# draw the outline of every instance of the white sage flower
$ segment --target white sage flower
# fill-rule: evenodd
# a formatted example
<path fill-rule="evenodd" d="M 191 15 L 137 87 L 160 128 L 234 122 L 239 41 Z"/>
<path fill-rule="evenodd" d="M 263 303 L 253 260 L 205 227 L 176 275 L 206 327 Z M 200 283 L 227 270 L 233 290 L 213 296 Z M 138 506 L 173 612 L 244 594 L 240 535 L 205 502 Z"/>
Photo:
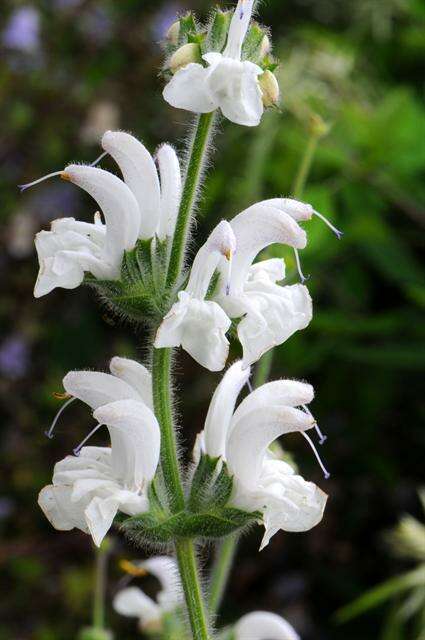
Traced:
<path fill-rule="evenodd" d="M 228 222 L 222 221 L 214 230 L 207 241 L 200 249 L 195 257 L 186 289 L 178 294 L 178 299 L 164 319 L 157 332 L 154 345 L 157 348 L 182 346 L 198 363 L 212 371 L 222 370 L 228 357 L 229 343 L 225 335 L 231 325 L 231 321 L 224 311 L 215 301 L 205 300 L 211 280 L 219 265 L 228 277 L 232 258 L 235 250 L 235 239 L 233 231 Z"/>
<path fill-rule="evenodd" d="M 68 456 L 55 465 L 52 483 L 40 492 L 39 504 L 48 519 L 55 528 L 61 530 L 79 529 L 91 535 L 96 545 L 100 544 L 113 522 L 118 510 L 130 516 L 148 511 L 149 505 L 147 494 L 149 484 L 155 475 L 160 453 L 160 431 L 158 423 L 150 407 L 152 403 L 152 392 L 148 373 L 144 367 L 135 361 L 114 357 L 110 364 L 113 375 L 91 371 L 71 372 L 64 378 L 64 386 L 70 396 L 84 400 L 94 411 L 93 416 L 99 423 L 74 451 L 74 456 Z M 82 446 L 101 425 L 106 425 L 110 435 L 111 447 Z"/>
<path fill-rule="evenodd" d="M 260 550 L 264 548 L 275 533 L 280 530 L 296 532 L 307 531 L 316 525 L 322 518 L 327 496 L 314 484 L 297 475 L 289 464 L 275 457 L 269 447 L 278 437 L 291 432 L 304 432 L 314 427 L 316 423 L 310 413 L 299 408 L 310 403 L 315 395 L 311 385 L 291 380 L 280 380 L 267 383 L 249 394 L 235 410 L 236 401 L 241 389 L 249 379 L 250 371 L 240 360 L 228 369 L 212 398 L 203 431 L 199 434 L 195 448 L 195 460 L 201 452 L 213 457 L 220 456 L 227 464 L 230 473 L 233 477 L 234 487 L 231 503 L 236 507 L 249 512 L 260 511 L 265 531 Z"/>
<path fill-rule="evenodd" d="M 163 94 L 165 100 L 174 107 L 198 113 L 209 113 L 219 108 L 225 117 L 235 123 L 247 126 L 257 126 L 260 122 L 264 109 L 259 79 L 264 70 L 253 62 L 241 60 L 242 46 L 250 23 L 254 0 L 239 0 L 231 21 L 226 46 L 222 54 L 217 52 L 210 52 L 202 56 L 207 66 L 192 62 L 177 71 L 165 88 Z"/>
<path fill-rule="evenodd" d="M 146 631 L 160 630 L 163 615 L 174 610 L 181 602 L 181 589 L 176 561 L 172 558 L 165 556 L 157 556 L 135 564 L 141 575 L 144 571 L 156 577 L 160 584 L 160 590 L 157 594 L 155 600 L 144 593 L 142 589 L 132 586 L 127 587 L 119 591 L 115 596 L 113 602 L 113 607 L 117 613 L 124 616 L 138 619 L 140 629 Z"/>
<path fill-rule="evenodd" d="M 261 611 L 255 611 L 244 616 L 235 624 L 234 631 L 235 640 L 300 640 L 299 636 L 292 626 L 282 617 L 273 613 Z"/>
<path fill-rule="evenodd" d="M 53 221 L 50 231 L 42 231 L 37 234 L 35 241 L 40 267 L 34 293 L 35 297 L 42 297 L 57 287 L 72 289 L 78 287 L 83 281 L 85 272 L 89 272 L 97 279 L 118 280 L 124 251 L 133 249 L 138 239 L 149 239 L 157 235 L 160 240 L 173 236 L 181 195 L 181 175 L 179 161 L 174 149 L 168 143 L 159 147 L 156 156 L 157 168 L 153 158 L 141 142 L 129 134 L 122 132 L 106 132 L 101 140 L 105 152 L 100 158 L 109 153 L 117 163 L 122 173 L 124 180 L 105 170 L 93 166 L 71 164 L 61 172 L 56 172 L 21 187 L 22 191 L 52 176 L 58 176 L 79 186 L 92 196 L 103 213 L 104 223 L 99 212 L 92 223 L 82 222 L 69 217 Z"/>

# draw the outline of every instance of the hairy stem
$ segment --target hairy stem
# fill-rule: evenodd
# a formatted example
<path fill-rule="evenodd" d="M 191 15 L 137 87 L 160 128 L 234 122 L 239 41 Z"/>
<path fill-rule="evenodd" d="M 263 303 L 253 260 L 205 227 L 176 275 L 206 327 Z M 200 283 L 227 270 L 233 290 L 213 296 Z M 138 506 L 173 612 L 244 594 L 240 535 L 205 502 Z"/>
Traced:
<path fill-rule="evenodd" d="M 211 614 L 216 614 L 219 609 L 227 585 L 236 551 L 238 542 L 238 534 L 233 534 L 224 539 L 218 547 L 211 574 L 209 602 L 209 610 Z"/>
<path fill-rule="evenodd" d="M 182 271 L 184 258 L 191 219 L 191 215 L 195 206 L 203 172 L 205 165 L 215 117 L 215 111 L 197 116 L 196 124 L 190 146 L 184 186 L 169 261 L 167 277 L 167 285 L 170 287 L 174 286 Z"/>
<path fill-rule="evenodd" d="M 198 573 L 194 545 L 191 539 L 183 539 L 177 541 L 175 546 L 180 575 L 188 611 L 190 623 L 194 640 L 210 640 L 207 618 L 201 589 L 198 577 Z"/>
<path fill-rule="evenodd" d="M 161 462 L 164 478 L 170 497 L 172 510 L 176 512 L 184 508 L 185 501 L 178 460 L 176 437 L 173 423 L 171 389 L 171 359 L 172 353 L 171 349 L 153 349 L 152 374 L 154 409 L 161 431 Z"/>
<path fill-rule="evenodd" d="M 297 199 L 301 199 L 309 176 L 313 161 L 318 145 L 321 136 L 314 132 L 311 132 L 307 145 L 301 159 L 297 173 L 293 184 L 292 193 L 293 198 Z M 263 355 L 257 366 L 254 378 L 255 387 L 261 386 L 262 384 L 266 383 L 270 375 L 272 369 L 274 353 L 273 348 Z"/>

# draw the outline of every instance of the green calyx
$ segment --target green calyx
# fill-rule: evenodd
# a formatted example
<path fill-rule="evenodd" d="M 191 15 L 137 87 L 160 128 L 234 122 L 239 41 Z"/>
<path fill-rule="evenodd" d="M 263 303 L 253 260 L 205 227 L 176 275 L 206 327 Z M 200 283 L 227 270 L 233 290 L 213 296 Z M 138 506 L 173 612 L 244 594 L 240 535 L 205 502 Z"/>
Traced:
<path fill-rule="evenodd" d="M 116 315 L 124 319 L 150 324 L 157 324 L 169 310 L 172 296 L 165 283 L 168 254 L 168 240 L 162 241 L 155 237 L 148 240 L 138 240 L 134 249 L 125 252 L 122 261 L 119 281 L 99 280 L 90 275 L 86 275 L 84 283 L 94 289 L 98 294 L 102 302 Z"/>
<path fill-rule="evenodd" d="M 227 467 L 220 459 L 202 455 L 193 477 L 191 486 L 184 509 L 175 512 L 171 512 L 152 483 L 149 492 L 150 511 L 146 513 L 126 519 L 120 525 L 122 530 L 129 539 L 138 543 L 143 542 L 157 545 L 171 542 L 176 539 L 192 538 L 215 539 L 223 537 L 242 529 L 258 520 L 261 516 L 259 512 L 249 513 L 228 505 L 233 489 L 233 478 L 229 475 Z"/>

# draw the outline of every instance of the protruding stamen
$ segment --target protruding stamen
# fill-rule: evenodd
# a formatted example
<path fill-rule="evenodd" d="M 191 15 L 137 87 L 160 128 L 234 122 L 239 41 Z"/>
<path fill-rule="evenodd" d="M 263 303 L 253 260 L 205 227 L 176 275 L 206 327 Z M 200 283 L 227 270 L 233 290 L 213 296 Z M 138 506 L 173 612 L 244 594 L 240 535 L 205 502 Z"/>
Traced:
<path fill-rule="evenodd" d="M 56 176 L 64 177 L 64 175 L 67 175 L 62 171 L 56 171 L 40 178 L 32 182 L 18 186 L 21 192 L 22 192 L 29 188 Z"/>
<path fill-rule="evenodd" d="M 82 448 L 85 444 L 97 431 L 102 426 L 101 422 L 100 424 L 96 425 L 92 430 L 83 440 L 77 447 L 73 449 L 73 454 L 78 457 Z"/>
<path fill-rule="evenodd" d="M 318 436 L 319 436 L 319 444 L 322 446 L 327 439 L 327 436 L 323 434 L 316 421 L 315 422 L 314 427 Z M 302 405 L 302 408 L 314 421 L 315 419 L 310 409 L 306 406 L 308 405 Z"/>
<path fill-rule="evenodd" d="M 253 388 L 250 378 L 248 378 L 247 383 L 248 388 L 250 393 L 254 392 L 253 391 Z"/>
<path fill-rule="evenodd" d="M 313 214 L 320 218 L 330 229 L 334 232 L 338 239 L 341 239 L 344 234 L 343 232 L 339 230 L 322 214 L 314 210 Z"/>
<path fill-rule="evenodd" d="M 300 277 L 302 283 L 306 282 L 310 277 L 311 276 L 304 276 L 303 272 L 302 271 L 300 259 L 298 250 L 295 247 L 294 250 L 295 258 L 297 270 Z"/>
<path fill-rule="evenodd" d="M 233 253 L 231 249 L 230 249 L 226 251 L 225 256 L 228 264 L 226 278 L 226 287 L 225 285 L 226 296 L 230 295 L 230 287 L 232 270 L 233 258 Z"/>
<path fill-rule="evenodd" d="M 107 154 L 108 156 L 108 152 L 103 152 L 95 161 L 90 164 L 91 167 L 95 167 Z"/>
<path fill-rule="evenodd" d="M 52 422 L 52 423 L 49 429 L 45 431 L 45 435 L 50 439 L 54 438 L 53 437 L 53 432 L 56 425 L 61 415 L 66 408 L 76 399 L 75 397 L 71 397 L 61 406 Z"/>
<path fill-rule="evenodd" d="M 330 475 L 330 474 L 325 467 L 313 442 L 309 436 L 304 432 L 301 432 L 302 436 L 306 439 L 312 449 L 317 460 L 323 472 L 325 479 L 329 479 Z"/>

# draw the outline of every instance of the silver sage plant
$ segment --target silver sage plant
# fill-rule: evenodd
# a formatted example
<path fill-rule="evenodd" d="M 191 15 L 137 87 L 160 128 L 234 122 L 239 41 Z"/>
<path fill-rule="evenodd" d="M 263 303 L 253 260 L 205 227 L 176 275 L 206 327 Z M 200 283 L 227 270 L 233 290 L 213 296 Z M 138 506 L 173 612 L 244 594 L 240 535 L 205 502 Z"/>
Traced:
<path fill-rule="evenodd" d="M 300 192 L 292 198 L 275 197 L 253 204 L 229 220 L 221 220 L 191 262 L 186 249 L 217 119 L 224 118 L 240 126 L 259 126 L 264 110 L 278 104 L 279 92 L 268 30 L 252 20 L 254 0 L 239 0 L 233 11 L 213 10 L 208 25 L 200 25 L 191 13 L 181 16 L 167 33 L 164 99 L 171 105 L 197 114 L 183 163 L 171 145 L 163 143 L 153 156 L 135 136 L 119 131 L 105 133 L 101 141 L 103 155 L 92 165 L 72 164 L 21 188 L 25 189 L 55 175 L 88 192 L 99 206 L 92 223 L 63 217 L 35 236 L 40 269 L 33 293 L 38 299 L 58 288 L 73 289 L 82 284 L 90 286 L 118 317 L 149 328 L 151 358 L 145 364 L 117 356 L 109 364 L 110 372 L 72 371 L 63 378 L 66 405 L 78 398 L 90 407 L 97 425 L 73 452 L 55 465 L 51 484 L 41 490 L 38 504 L 56 530 L 81 529 L 98 547 L 113 525 L 142 551 L 162 553 L 139 562 L 135 576 L 148 571 L 159 578 L 162 587 L 155 602 L 138 587 L 128 585 L 116 594 L 113 605 L 118 613 L 137 619 L 142 630 L 169 639 L 297 640 L 298 634 L 277 614 L 259 611 L 248 614 L 221 632 L 214 625 L 239 534 L 252 525 L 264 527 L 261 550 L 278 531 L 306 532 L 321 521 L 328 496 L 296 472 L 276 442 L 284 433 L 299 432 L 309 443 L 327 476 L 309 433 L 315 432 L 321 444 L 324 439 L 308 406 L 315 396 L 311 384 L 288 379 L 267 382 L 272 350 L 312 321 L 312 302 L 300 270 L 301 284 L 284 284 L 285 265 L 282 259 L 257 256 L 274 242 L 292 247 L 296 254 L 308 244 L 303 224 L 316 215 L 340 235 L 327 219 L 300 199 Z M 186 350 L 199 365 L 215 372 L 225 370 L 212 397 L 202 432 L 198 434 L 190 467 L 184 470 L 177 441 L 172 365 L 176 347 Z M 201 577 L 195 548 L 205 542 L 220 542 L 209 580 Z M 88 439 L 103 425 L 109 432 L 108 446 L 89 446 Z M 123 178 L 96 166 L 107 153 L 116 163 Z M 228 364 L 229 338 L 241 345 L 241 359 Z M 253 389 L 250 371 L 263 355 L 262 364 Z M 107 638 L 100 625 L 85 637 Z M 238 403 L 245 385 L 251 391 Z M 47 434 L 52 438 L 59 414 Z M 304 181 L 308 157 L 302 165 Z"/>

